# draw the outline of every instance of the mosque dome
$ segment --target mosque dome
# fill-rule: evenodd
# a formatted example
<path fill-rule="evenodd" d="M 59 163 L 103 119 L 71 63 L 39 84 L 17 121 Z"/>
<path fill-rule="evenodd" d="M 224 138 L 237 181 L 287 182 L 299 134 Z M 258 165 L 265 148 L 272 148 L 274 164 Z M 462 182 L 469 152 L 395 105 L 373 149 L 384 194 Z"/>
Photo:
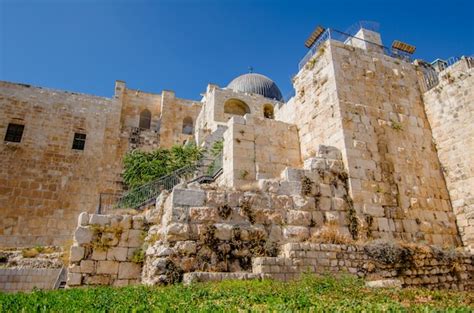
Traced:
<path fill-rule="evenodd" d="M 283 97 L 280 90 L 276 84 L 272 80 L 265 76 L 260 74 L 254 73 L 249 73 L 237 77 L 231 81 L 227 87 L 235 91 L 247 93 L 253 93 L 262 95 L 267 98 L 274 99 L 279 101 L 283 101 Z"/>

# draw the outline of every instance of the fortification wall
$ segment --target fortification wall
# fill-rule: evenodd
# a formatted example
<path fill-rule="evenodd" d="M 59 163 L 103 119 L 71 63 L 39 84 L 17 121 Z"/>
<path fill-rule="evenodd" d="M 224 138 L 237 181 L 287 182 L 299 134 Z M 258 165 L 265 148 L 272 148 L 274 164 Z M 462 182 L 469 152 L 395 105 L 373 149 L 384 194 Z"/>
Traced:
<path fill-rule="evenodd" d="M 120 124 L 120 106 L 117 100 L 51 90 L 4 82 L 0 82 L 0 134 L 2 140 L 0 146 L 0 208 L 2 215 L 0 222 L 0 242 L 2 246 L 59 245 L 70 239 L 79 213 L 85 210 L 91 212 L 96 209 L 98 202 L 98 191 L 114 192 L 121 187 L 117 183 L 121 169 Z M 4 141 L 8 123 L 15 123 L 25 125 L 21 142 L 17 143 Z M 85 150 L 72 149 L 74 132 L 86 134 Z"/>
<path fill-rule="evenodd" d="M 473 64 L 463 59 L 439 74 L 441 82 L 434 88 L 423 94 L 426 113 L 431 126 L 434 139 L 446 181 L 463 244 L 474 251 L 474 129 L 474 75 Z"/>
<path fill-rule="evenodd" d="M 334 146 L 341 150 L 345 166 L 348 170 L 350 191 L 362 225 L 371 229 L 373 238 L 393 238 L 408 241 L 422 241 L 438 244 L 456 246 L 460 243 L 449 198 L 432 138 L 429 124 L 425 114 L 420 90 L 414 65 L 385 55 L 380 50 L 369 51 L 329 39 L 294 78 L 296 94 L 289 106 L 278 111 L 277 118 L 292 121 L 297 125 L 300 137 L 303 160 L 312 154 L 311 148 L 321 144 Z"/>

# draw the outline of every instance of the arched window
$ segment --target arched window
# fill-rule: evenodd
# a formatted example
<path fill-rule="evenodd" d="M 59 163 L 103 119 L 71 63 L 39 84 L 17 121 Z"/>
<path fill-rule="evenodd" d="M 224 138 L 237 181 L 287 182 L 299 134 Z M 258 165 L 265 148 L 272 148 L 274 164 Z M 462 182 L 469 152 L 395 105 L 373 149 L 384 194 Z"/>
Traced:
<path fill-rule="evenodd" d="M 264 117 L 270 119 L 274 119 L 274 108 L 272 104 L 265 104 L 263 109 Z"/>
<path fill-rule="evenodd" d="M 150 129 L 151 125 L 151 113 L 149 110 L 145 109 L 140 113 L 139 128 L 142 129 Z"/>
<path fill-rule="evenodd" d="M 192 118 L 188 116 L 183 119 L 182 129 L 182 133 L 185 134 L 192 135 L 193 133 L 193 120 Z"/>
<path fill-rule="evenodd" d="M 248 106 L 243 101 L 236 99 L 230 99 L 224 103 L 224 113 L 230 114 L 243 116 L 248 113 L 250 113 L 250 110 Z"/>

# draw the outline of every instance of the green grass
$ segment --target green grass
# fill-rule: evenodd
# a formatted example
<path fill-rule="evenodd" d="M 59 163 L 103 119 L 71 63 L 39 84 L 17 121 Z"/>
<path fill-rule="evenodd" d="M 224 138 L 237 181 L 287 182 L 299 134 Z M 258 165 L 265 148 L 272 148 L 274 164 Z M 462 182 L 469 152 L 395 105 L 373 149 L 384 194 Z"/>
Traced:
<path fill-rule="evenodd" d="M 442 311 L 459 312 L 472 312 L 474 296 L 473 292 L 433 291 L 422 289 L 369 289 L 364 287 L 364 282 L 355 278 L 343 277 L 337 280 L 332 277 L 313 278 L 307 277 L 301 281 L 288 283 L 269 281 L 228 281 L 217 283 L 196 284 L 191 286 L 176 285 L 165 287 L 148 287 L 142 286 L 118 288 L 107 287 L 53 291 L 11 294 L 0 294 L 0 312 L 82 312 L 86 311 L 113 312 L 132 311 L 136 312 L 159 311 L 177 311 L 186 312 L 190 311 L 221 312 L 250 311 L 311 311 L 315 312 L 328 311 L 344 312 L 348 311 L 361 312 L 385 311 L 392 312 L 438 312 Z"/>

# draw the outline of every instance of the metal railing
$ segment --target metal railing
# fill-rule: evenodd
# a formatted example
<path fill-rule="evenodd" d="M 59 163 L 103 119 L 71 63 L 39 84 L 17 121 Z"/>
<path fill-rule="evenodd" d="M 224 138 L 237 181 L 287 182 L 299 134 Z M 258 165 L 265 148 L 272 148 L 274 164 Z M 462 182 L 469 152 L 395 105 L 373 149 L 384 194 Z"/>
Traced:
<path fill-rule="evenodd" d="M 100 214 L 115 209 L 124 208 L 139 209 L 154 202 L 155 200 L 163 190 L 170 190 L 177 185 L 184 182 L 198 181 L 196 177 L 207 176 L 205 182 L 213 180 L 222 168 L 222 154 L 219 154 L 215 159 L 203 159 L 191 165 L 179 169 L 167 175 L 145 184 L 131 189 L 121 194 L 109 193 L 100 193 L 99 198 L 99 202 L 97 212 Z M 202 173 L 206 173 L 204 176 Z"/>
<path fill-rule="evenodd" d="M 435 70 L 430 64 L 425 64 L 423 70 L 423 78 L 420 82 L 423 93 L 430 90 L 438 85 L 440 81 L 439 77 L 440 71 Z M 470 55 L 472 56 L 451 57 L 444 61 L 443 62 L 447 65 L 441 70 L 444 71 L 461 60 L 465 60 L 468 68 L 474 68 L 474 55 Z"/>
<path fill-rule="evenodd" d="M 336 30 L 335 29 L 327 28 L 316 41 L 304 57 L 299 63 L 299 70 L 304 67 L 307 62 L 316 54 L 320 46 L 329 39 L 341 42 L 347 45 L 364 48 L 364 47 L 374 51 L 378 51 L 392 57 L 404 60 L 404 61 L 411 62 L 411 55 L 400 50 L 394 49 L 389 48 L 379 44 L 356 37 L 354 35 Z M 356 33 L 360 28 L 367 28 L 360 24 L 357 31 L 351 31 Z"/>

